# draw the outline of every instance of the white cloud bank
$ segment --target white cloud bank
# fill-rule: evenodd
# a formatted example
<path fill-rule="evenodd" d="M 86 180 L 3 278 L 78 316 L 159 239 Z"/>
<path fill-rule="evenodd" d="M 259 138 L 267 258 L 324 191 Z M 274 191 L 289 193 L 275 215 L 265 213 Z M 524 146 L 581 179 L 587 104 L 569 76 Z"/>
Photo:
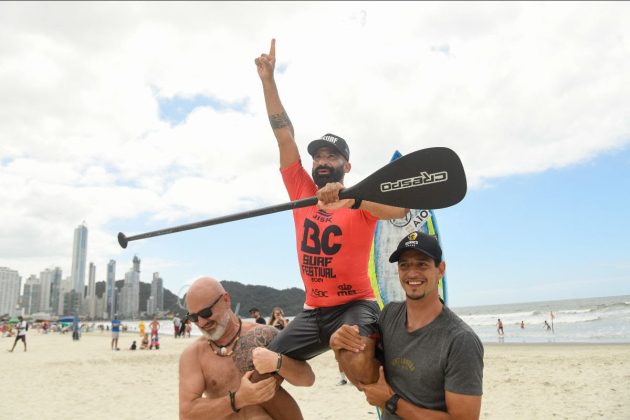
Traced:
<path fill-rule="evenodd" d="M 629 144 L 630 132 L 630 36 L 628 3 L 336 3 L 201 3 L 92 3 L 1 3 L 0 10 L 0 264 L 19 270 L 23 277 L 57 264 L 69 275 L 73 229 L 85 219 L 90 230 L 90 259 L 100 265 L 120 254 L 112 226 L 142 217 L 159 227 L 287 201 L 277 171 L 277 150 L 268 125 L 254 58 L 268 49 L 271 37 L 277 37 L 278 83 L 304 155 L 307 141 L 329 131 L 349 139 L 354 167 L 348 183 L 356 182 L 384 164 L 395 148 L 405 153 L 437 144 L 453 148 L 463 159 L 472 188 L 494 178 L 539 171 L 575 164 Z M 173 127 L 159 119 L 157 97 L 205 95 L 228 103 L 246 103 L 244 112 L 196 108 L 182 124 Z"/>

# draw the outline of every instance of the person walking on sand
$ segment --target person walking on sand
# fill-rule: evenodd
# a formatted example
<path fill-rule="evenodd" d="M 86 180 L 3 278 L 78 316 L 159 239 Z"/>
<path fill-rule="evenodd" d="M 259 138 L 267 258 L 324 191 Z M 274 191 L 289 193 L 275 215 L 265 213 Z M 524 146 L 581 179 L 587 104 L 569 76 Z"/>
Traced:
<path fill-rule="evenodd" d="M 497 331 L 499 335 L 504 335 L 503 324 L 500 318 L 499 317 L 497 324 L 496 323 L 497 329 Z"/>
<path fill-rule="evenodd" d="M 299 386 L 313 385 L 314 375 L 308 364 L 280 357 L 264 348 L 278 332 L 274 327 L 241 320 L 233 311 L 230 297 L 218 280 L 208 277 L 203 277 L 196 280 L 190 287 L 186 297 L 189 319 L 197 325 L 203 335 L 189 345 L 181 354 L 179 364 L 179 415 L 182 420 L 202 418 L 222 419 L 299 420 L 303 418 L 298 405 L 286 390 L 280 386 L 276 377 L 270 376 L 257 382 L 251 381 L 255 356 L 260 367 L 272 364 L 274 372 L 297 380 L 291 384 Z M 274 399 L 277 403 L 270 407 L 281 407 L 278 412 L 268 411 L 267 404 Z"/>
<path fill-rule="evenodd" d="M 525 326 L 524 321 L 521 321 L 520 327 L 521 329 L 525 329 Z"/>
<path fill-rule="evenodd" d="M 12 347 L 8 352 L 13 352 L 18 341 L 22 340 L 24 347 L 24 352 L 28 351 L 27 350 L 26 336 L 28 328 L 28 323 L 24 320 L 22 316 L 18 316 L 18 322 L 15 327 L 17 331 L 16 337 Z"/>
<path fill-rule="evenodd" d="M 391 302 L 385 305 L 378 321 L 379 333 L 379 358 L 372 358 L 363 368 L 377 374 L 378 380 L 372 383 L 353 382 L 366 396 L 368 402 L 383 409 L 383 419 L 479 419 L 483 386 L 483 345 L 477 334 L 440 300 L 438 285 L 445 272 L 446 266 L 442 258 L 442 251 L 436 238 L 420 232 L 413 232 L 401 240 L 396 250 L 391 254 L 389 261 L 398 265 L 399 281 L 406 295 L 404 302 Z M 336 354 L 341 350 L 362 353 L 365 348 L 356 325 L 344 325 L 331 336 L 331 346 Z"/>
<path fill-rule="evenodd" d="M 338 360 L 347 375 L 353 374 L 365 381 L 376 378 L 363 377 L 364 372 L 354 366 L 364 365 L 360 359 L 373 357 L 374 341 L 369 337 L 376 331 L 373 326 L 378 318 L 379 309 L 368 274 L 368 262 L 377 220 L 382 219 L 395 219 L 404 217 L 409 210 L 356 199 L 339 200 L 339 194 L 344 188 L 344 177 L 351 169 L 349 147 L 345 139 L 335 134 L 328 133 L 308 144 L 307 151 L 312 156 L 311 177 L 303 166 L 292 124 L 282 104 L 274 77 L 276 61 L 275 39 L 272 39 L 269 53 L 260 55 L 255 62 L 262 85 L 268 118 L 279 150 L 280 172 L 290 199 L 295 200 L 317 196 L 319 205 L 293 210 L 298 261 L 306 295 L 303 311 L 294 318 L 267 348 L 297 360 L 305 361 L 329 350 L 329 339 L 332 333 L 344 323 L 358 324 L 363 338 L 371 350 L 358 354 L 342 351 Z"/>
<path fill-rule="evenodd" d="M 116 351 L 120 350 L 118 346 L 119 334 L 120 336 L 121 321 L 117 319 L 117 315 L 115 315 L 111 322 L 111 330 L 112 336 L 111 349 Z"/>

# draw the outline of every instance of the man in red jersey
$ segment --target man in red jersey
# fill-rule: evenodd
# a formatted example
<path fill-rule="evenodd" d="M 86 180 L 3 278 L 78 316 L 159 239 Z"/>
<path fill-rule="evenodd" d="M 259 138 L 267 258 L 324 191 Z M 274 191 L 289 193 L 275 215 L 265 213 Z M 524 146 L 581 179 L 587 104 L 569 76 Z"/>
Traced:
<path fill-rule="evenodd" d="M 351 170 L 349 147 L 344 139 L 334 134 L 327 134 L 309 143 L 307 151 L 313 158 L 311 178 L 302 165 L 292 125 L 282 105 L 274 79 L 275 57 L 275 40 L 271 40 L 270 54 L 263 54 L 255 60 L 259 76 L 262 82 L 268 116 L 279 148 L 281 174 L 291 200 L 317 196 L 319 205 L 293 210 L 299 267 L 306 292 L 304 310 L 296 316 L 268 347 L 271 352 L 261 352 L 254 356 L 254 363 L 261 374 L 266 372 L 265 366 L 270 366 L 275 352 L 299 360 L 308 360 L 328 350 L 330 335 L 343 324 L 359 325 L 367 350 L 358 354 L 351 352 L 340 352 L 338 359 L 341 368 L 353 382 L 372 382 L 379 378 L 366 377 L 360 367 L 374 356 L 374 340 L 370 338 L 376 330 L 379 308 L 372 290 L 368 272 L 368 261 L 377 220 L 402 218 L 408 210 L 355 199 L 339 200 L 339 193 L 343 188 L 343 176 Z"/>

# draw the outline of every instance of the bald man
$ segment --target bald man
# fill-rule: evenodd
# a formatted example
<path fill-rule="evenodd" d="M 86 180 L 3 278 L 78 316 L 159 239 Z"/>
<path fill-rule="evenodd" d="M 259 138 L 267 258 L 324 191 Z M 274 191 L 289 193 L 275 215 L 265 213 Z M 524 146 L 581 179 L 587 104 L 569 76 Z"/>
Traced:
<path fill-rule="evenodd" d="M 277 373 L 295 386 L 311 386 L 314 381 L 314 374 L 308 364 L 286 358 L 265 348 L 278 332 L 274 327 L 243 321 L 231 310 L 231 298 L 220 283 L 211 277 L 201 277 L 194 282 L 187 293 L 186 301 L 189 312 L 188 316 L 199 328 L 204 335 L 185 349 L 180 358 L 179 375 L 179 410 L 181 419 L 258 419 L 293 420 L 303 418 L 296 402 L 279 384 Z M 256 383 L 252 377 L 255 367 L 264 377 Z"/>

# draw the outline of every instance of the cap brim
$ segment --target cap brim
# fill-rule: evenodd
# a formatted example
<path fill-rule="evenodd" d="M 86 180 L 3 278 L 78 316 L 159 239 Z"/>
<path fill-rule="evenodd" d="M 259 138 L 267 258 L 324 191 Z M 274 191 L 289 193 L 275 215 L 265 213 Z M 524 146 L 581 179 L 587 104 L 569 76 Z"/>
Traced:
<path fill-rule="evenodd" d="M 389 258 L 389 262 L 392 263 L 399 261 L 400 257 L 401 254 L 406 251 L 411 250 L 419 252 L 431 258 L 435 261 L 440 262 L 435 256 L 426 251 L 411 247 L 407 248 L 400 248 L 393 252 Z"/>

